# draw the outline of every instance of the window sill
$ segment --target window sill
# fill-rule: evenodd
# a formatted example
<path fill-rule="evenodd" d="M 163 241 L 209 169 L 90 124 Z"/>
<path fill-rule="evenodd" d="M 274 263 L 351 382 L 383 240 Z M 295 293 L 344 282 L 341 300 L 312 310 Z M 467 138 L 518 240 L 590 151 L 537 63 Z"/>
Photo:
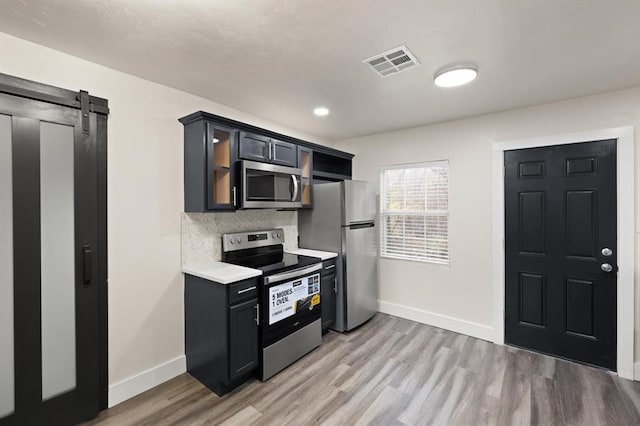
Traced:
<path fill-rule="evenodd" d="M 413 258 L 399 257 L 379 254 L 380 259 L 400 261 L 424 264 L 433 266 L 437 267 L 441 267 L 446 269 L 450 269 L 450 261 L 446 263 L 437 262 L 428 260 L 412 259 Z"/>

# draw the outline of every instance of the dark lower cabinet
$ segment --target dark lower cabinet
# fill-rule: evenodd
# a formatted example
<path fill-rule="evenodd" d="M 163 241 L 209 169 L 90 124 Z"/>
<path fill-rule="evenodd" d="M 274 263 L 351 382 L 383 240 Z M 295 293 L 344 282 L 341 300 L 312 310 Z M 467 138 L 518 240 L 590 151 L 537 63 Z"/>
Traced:
<path fill-rule="evenodd" d="M 258 366 L 258 279 L 250 279 L 231 284 L 222 284 L 187 274 L 185 278 L 185 348 L 188 373 L 217 394 L 221 396 L 250 379 Z"/>
<path fill-rule="evenodd" d="M 252 299 L 243 303 L 229 307 L 230 348 L 229 353 L 230 379 L 233 380 L 245 374 L 254 370 L 258 365 L 258 338 L 257 317 L 257 299 Z"/>
<path fill-rule="evenodd" d="M 336 270 L 336 259 L 332 259 L 327 261 L 323 262 L 323 267 L 321 275 L 321 307 L 322 329 L 323 333 L 327 332 L 330 327 L 334 324 L 336 313 L 336 297 L 337 293 Z"/>

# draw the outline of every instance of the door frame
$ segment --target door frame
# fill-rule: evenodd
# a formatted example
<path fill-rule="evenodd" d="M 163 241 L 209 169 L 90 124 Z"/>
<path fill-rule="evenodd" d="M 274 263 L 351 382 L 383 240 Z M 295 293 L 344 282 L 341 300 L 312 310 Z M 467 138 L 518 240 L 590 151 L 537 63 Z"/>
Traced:
<path fill-rule="evenodd" d="M 107 121 L 109 113 L 108 99 L 92 96 L 85 90 L 74 91 L 5 74 L 0 73 L 0 93 L 17 97 L 74 109 L 81 111 L 86 118 L 82 121 L 82 132 L 95 132 L 91 137 L 95 140 L 97 155 L 97 165 L 98 245 L 95 250 L 97 258 L 96 284 L 98 288 L 99 307 L 98 311 L 99 381 L 99 406 L 100 410 L 107 408 L 108 402 L 108 293 L 107 284 L 108 280 L 107 225 Z M 91 113 L 95 113 L 95 121 L 91 121 Z"/>
<path fill-rule="evenodd" d="M 622 378 L 634 379 L 634 360 L 635 294 L 634 288 L 635 266 L 635 162 L 634 130 L 631 126 L 595 130 L 583 132 L 513 140 L 492 143 L 492 271 L 494 344 L 505 345 L 505 253 L 504 249 L 505 225 L 504 200 L 504 151 L 612 139 L 617 139 L 616 179 L 617 193 L 617 251 L 618 255 L 617 328 L 617 374 Z"/>

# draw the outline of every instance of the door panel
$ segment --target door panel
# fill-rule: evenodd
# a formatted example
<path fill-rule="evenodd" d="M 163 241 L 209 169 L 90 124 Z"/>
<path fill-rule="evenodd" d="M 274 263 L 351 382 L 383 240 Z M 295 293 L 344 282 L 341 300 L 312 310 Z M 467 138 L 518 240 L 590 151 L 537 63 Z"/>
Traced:
<path fill-rule="evenodd" d="M 567 239 L 566 244 L 566 249 L 567 255 L 578 257 L 595 258 L 596 248 L 597 193 L 596 190 L 584 190 L 580 191 L 567 191 L 566 196 L 566 207 L 565 226 Z"/>
<path fill-rule="evenodd" d="M 522 192 L 520 195 L 520 206 L 519 210 L 520 216 L 520 253 L 540 254 L 545 255 L 545 192 Z"/>
<path fill-rule="evenodd" d="M 70 126 L 41 122 L 40 161 L 41 280 L 42 372 L 42 399 L 45 400 L 75 388 L 76 384 L 75 331 L 75 244 L 74 179 L 74 129 Z"/>
<path fill-rule="evenodd" d="M 270 150 L 270 138 L 243 132 L 240 132 L 239 143 L 239 157 L 242 159 L 257 161 L 269 161 L 270 157 L 269 148 Z"/>
<path fill-rule="evenodd" d="M 229 312 L 229 338 L 230 340 L 229 365 L 230 370 L 229 375 L 231 381 L 250 371 L 257 367 L 258 361 L 258 329 L 256 321 L 257 315 L 257 299 L 253 299 L 238 305 L 231 306 Z"/>
<path fill-rule="evenodd" d="M 616 140 L 608 140 L 575 144 L 509 151 L 505 152 L 505 304 L 505 336 L 508 343 L 612 369 L 616 369 L 616 253 L 609 257 L 601 256 L 601 249 L 605 247 L 615 248 L 617 244 L 616 203 Z M 609 273 L 600 270 L 603 262 L 614 264 L 614 270 Z"/>
<path fill-rule="evenodd" d="M 14 409 L 14 334 L 13 245 L 13 209 L 12 166 L 12 140 L 11 117 L 6 115 L 0 115 L 0 235 L 3 235 L 0 239 L 0 418 L 12 413 Z"/>
<path fill-rule="evenodd" d="M 36 119 L 12 116 L 12 160 L 13 182 L 13 217 L 14 295 L 15 395 L 15 413 L 27 412 L 42 401 L 41 343 L 40 242 L 39 152 L 40 130 L 40 121 Z"/>
<path fill-rule="evenodd" d="M 545 325 L 545 289 L 546 285 L 544 275 L 529 273 L 520 273 L 520 323 L 544 327 Z"/>
<path fill-rule="evenodd" d="M 335 320 L 336 303 L 335 282 L 336 278 L 336 274 L 328 274 L 324 273 L 321 280 L 320 293 L 321 291 L 321 306 L 322 328 L 323 332 L 329 329 Z"/>
<path fill-rule="evenodd" d="M 597 281 L 593 281 L 581 279 L 567 278 L 565 283 L 566 289 L 566 332 L 586 336 L 597 338 L 596 333 L 597 304 L 596 291 Z"/>
<path fill-rule="evenodd" d="M 0 262 L 6 262 L 5 250 L 13 254 L 13 278 L 4 275 L 5 267 L 0 273 L 3 296 L 0 305 L 9 299 L 13 308 L 13 343 L 5 346 L 5 320 L 0 327 L 2 362 L 0 392 L 2 411 L 0 423 L 19 424 L 44 424 L 53 421 L 62 424 L 75 424 L 93 417 L 99 412 L 100 383 L 99 364 L 101 359 L 100 344 L 98 281 L 94 272 L 98 270 L 98 186 L 97 119 L 95 113 L 86 113 L 89 120 L 87 132 L 82 129 L 81 111 L 24 99 L 4 103 L 5 94 L 0 99 L 0 112 L 12 105 L 25 114 L 34 109 L 33 118 L 15 114 L 8 118 L 11 123 L 10 156 L 7 152 L 5 115 L 0 122 L 0 148 L 3 152 L 1 161 L 11 161 L 0 173 L 11 172 L 11 178 L 0 181 L 0 197 L 5 197 L 6 187 L 11 191 L 13 205 L 3 202 L 0 208 L 0 227 L 12 226 L 13 238 L 5 248 L 5 237 L 0 243 Z M 10 368 L 14 375 L 15 407 L 13 414 L 3 417 L 11 399 L 4 397 L 5 368 Z M 7 367 L 4 351 L 7 346 L 15 358 L 14 366 Z M 11 206 L 12 225 L 6 219 L 5 206 Z M 13 300 L 4 296 L 6 288 L 13 288 Z"/>
<path fill-rule="evenodd" d="M 273 139 L 271 140 L 272 146 L 272 155 L 271 162 L 275 164 L 283 165 L 284 166 L 297 167 L 297 146 L 291 143 L 286 142 Z"/>

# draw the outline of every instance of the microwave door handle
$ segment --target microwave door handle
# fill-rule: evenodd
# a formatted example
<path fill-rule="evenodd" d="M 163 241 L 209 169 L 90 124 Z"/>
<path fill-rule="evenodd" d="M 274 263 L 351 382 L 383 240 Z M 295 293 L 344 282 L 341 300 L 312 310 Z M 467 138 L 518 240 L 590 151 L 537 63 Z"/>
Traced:
<path fill-rule="evenodd" d="M 299 189 L 298 181 L 296 175 L 291 175 L 291 176 L 293 183 L 294 189 L 292 199 L 291 201 L 295 202 L 297 198 Z"/>

